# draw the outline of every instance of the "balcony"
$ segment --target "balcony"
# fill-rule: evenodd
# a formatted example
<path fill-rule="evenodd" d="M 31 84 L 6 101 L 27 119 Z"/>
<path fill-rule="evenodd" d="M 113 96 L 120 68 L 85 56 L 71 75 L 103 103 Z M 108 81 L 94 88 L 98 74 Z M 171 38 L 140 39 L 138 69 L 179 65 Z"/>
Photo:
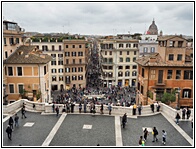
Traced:
<path fill-rule="evenodd" d="M 165 86 L 166 84 L 166 80 L 160 81 L 156 80 L 155 83 L 157 86 Z"/>
<path fill-rule="evenodd" d="M 66 80 L 65 83 L 67 84 L 71 84 L 71 81 L 70 80 Z"/>

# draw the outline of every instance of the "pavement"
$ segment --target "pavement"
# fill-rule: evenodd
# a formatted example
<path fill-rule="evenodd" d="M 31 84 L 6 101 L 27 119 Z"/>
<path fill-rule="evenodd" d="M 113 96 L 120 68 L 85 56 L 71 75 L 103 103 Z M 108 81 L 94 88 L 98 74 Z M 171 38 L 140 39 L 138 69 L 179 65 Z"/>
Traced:
<path fill-rule="evenodd" d="M 159 114 L 148 116 L 140 116 L 128 117 L 128 122 L 124 130 L 121 126 L 121 117 L 114 115 L 109 116 L 108 114 L 101 115 L 97 113 L 93 115 L 89 113 L 86 114 L 82 113 L 65 113 L 61 114 L 57 117 L 55 113 L 50 113 L 46 114 L 34 112 L 26 112 L 27 119 L 21 119 L 21 111 L 18 111 L 19 118 L 19 127 L 14 128 L 12 135 L 12 141 L 9 140 L 5 131 L 8 124 L 8 119 L 3 123 L 2 146 L 6 147 L 13 146 L 25 146 L 29 147 L 31 146 L 35 147 L 42 146 L 60 147 L 62 146 L 67 147 L 74 146 L 78 147 L 83 146 L 97 146 L 97 144 L 108 147 L 113 146 L 138 146 L 138 143 L 140 135 L 143 135 L 143 128 L 149 128 L 149 134 L 145 146 L 149 146 L 156 147 L 154 146 L 165 147 L 172 146 L 187 147 L 191 147 L 193 143 L 193 129 L 191 128 L 190 121 L 180 121 L 179 125 L 175 124 L 172 119 L 168 120 L 163 114 Z M 152 142 L 152 137 L 151 128 L 155 126 L 159 133 L 158 138 L 158 142 Z M 162 132 L 163 128 L 167 133 L 166 145 L 162 145 Z"/>

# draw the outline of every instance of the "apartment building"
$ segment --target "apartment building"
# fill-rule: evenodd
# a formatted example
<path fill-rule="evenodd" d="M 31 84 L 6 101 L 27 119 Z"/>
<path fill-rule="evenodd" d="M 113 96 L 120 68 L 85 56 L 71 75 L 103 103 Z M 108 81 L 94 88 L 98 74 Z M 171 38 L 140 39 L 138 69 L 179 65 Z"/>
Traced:
<path fill-rule="evenodd" d="M 44 54 L 34 46 L 21 46 L 13 52 L 4 62 L 5 69 L 4 70 L 4 75 L 7 79 L 7 83 L 6 86 L 8 91 L 7 93 L 7 97 L 8 103 L 15 101 L 23 97 L 20 97 L 23 95 L 28 98 L 28 94 L 31 93 L 35 99 L 42 99 L 39 101 L 44 102 L 50 102 L 50 93 L 48 92 L 50 89 L 50 85 L 49 87 L 50 82 L 49 78 L 50 76 L 49 69 L 49 62 L 51 61 L 51 57 L 46 54 Z M 33 100 L 33 98 L 30 99 Z"/>
<path fill-rule="evenodd" d="M 193 60 L 191 56 L 186 54 L 188 49 L 188 53 L 193 53 L 189 51 L 193 48 L 187 47 L 187 40 L 180 36 L 175 35 L 171 36 L 160 36 L 158 39 L 158 53 L 154 53 L 150 55 L 139 58 L 136 62 L 138 65 L 138 91 L 137 98 L 138 96 L 137 103 L 142 102 L 144 104 L 148 104 L 148 93 L 151 92 L 154 94 L 154 98 L 161 98 L 164 92 L 168 92 L 170 93 L 174 90 L 179 91 L 176 94 L 176 102 L 171 104 L 172 106 L 176 107 L 178 103 L 180 107 L 186 106 L 193 107 Z"/>
<path fill-rule="evenodd" d="M 105 87 L 109 87 L 119 85 L 120 87 L 131 86 L 135 86 L 137 85 L 136 81 L 137 75 L 137 65 L 135 62 L 138 56 L 139 52 L 138 45 L 139 41 L 138 40 L 130 39 L 100 39 L 99 41 L 100 55 L 102 59 L 102 68 L 103 72 L 102 77 L 102 86 Z"/>

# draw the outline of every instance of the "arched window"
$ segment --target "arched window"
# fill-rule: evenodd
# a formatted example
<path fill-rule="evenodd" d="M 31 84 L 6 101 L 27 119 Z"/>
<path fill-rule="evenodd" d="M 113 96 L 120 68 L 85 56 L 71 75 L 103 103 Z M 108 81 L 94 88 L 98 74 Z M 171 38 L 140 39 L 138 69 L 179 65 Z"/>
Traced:
<path fill-rule="evenodd" d="M 113 73 L 111 72 L 109 72 L 108 75 L 108 77 L 113 77 Z"/>
<path fill-rule="evenodd" d="M 130 62 L 130 58 L 126 58 L 126 62 Z"/>
<path fill-rule="evenodd" d="M 130 72 L 128 71 L 125 72 L 125 77 L 130 76 Z"/>
<path fill-rule="evenodd" d="M 135 71 L 133 71 L 132 74 L 132 76 L 137 76 L 137 72 Z"/>
<path fill-rule="evenodd" d="M 119 71 L 121 72 L 118 72 L 118 77 L 122 77 L 123 76 L 123 72 Z"/>
<path fill-rule="evenodd" d="M 125 66 L 125 69 L 130 69 L 130 66 Z"/>

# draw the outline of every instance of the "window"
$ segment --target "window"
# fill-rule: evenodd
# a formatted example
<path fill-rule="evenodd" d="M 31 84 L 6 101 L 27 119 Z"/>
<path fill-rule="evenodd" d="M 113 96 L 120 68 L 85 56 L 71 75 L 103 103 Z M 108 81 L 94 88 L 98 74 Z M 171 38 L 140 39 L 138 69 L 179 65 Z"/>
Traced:
<path fill-rule="evenodd" d="M 113 66 L 109 66 L 109 70 L 113 70 Z"/>
<path fill-rule="evenodd" d="M 108 77 L 113 77 L 113 73 L 111 72 L 109 72 L 108 75 Z"/>
<path fill-rule="evenodd" d="M 107 55 L 107 51 L 105 51 L 105 55 Z"/>
<path fill-rule="evenodd" d="M 53 44 L 52 46 L 52 51 L 56 50 L 55 49 L 55 46 Z"/>
<path fill-rule="evenodd" d="M 130 66 L 125 66 L 125 69 L 130 69 Z"/>
<path fill-rule="evenodd" d="M 176 70 L 176 79 L 181 79 L 181 70 Z"/>
<path fill-rule="evenodd" d="M 13 71 L 12 67 L 8 67 L 8 74 L 9 76 L 13 76 Z"/>
<path fill-rule="evenodd" d="M 59 51 L 61 51 L 61 45 L 59 45 Z"/>
<path fill-rule="evenodd" d="M 132 44 L 134 45 L 132 46 L 137 48 L 138 46 L 138 44 Z"/>
<path fill-rule="evenodd" d="M 79 45 L 79 48 L 82 48 L 82 45 Z"/>
<path fill-rule="evenodd" d="M 133 57 L 133 62 L 137 61 L 136 60 L 136 57 Z"/>
<path fill-rule="evenodd" d="M 83 56 L 83 52 L 78 52 L 78 56 Z"/>
<path fill-rule="evenodd" d="M 48 51 L 48 46 L 47 45 L 43 45 L 42 47 L 42 51 Z"/>
<path fill-rule="evenodd" d="M 46 66 L 44 66 L 44 75 L 47 73 Z"/>
<path fill-rule="evenodd" d="M 123 77 L 123 72 L 119 71 L 121 72 L 118 72 L 118 77 Z"/>
<path fill-rule="evenodd" d="M 72 45 L 72 48 L 75 48 L 75 45 Z"/>
<path fill-rule="evenodd" d="M 118 69 L 123 69 L 123 66 L 119 66 Z"/>
<path fill-rule="evenodd" d="M 65 72 L 70 72 L 70 68 L 65 68 Z"/>
<path fill-rule="evenodd" d="M 183 98 L 191 98 L 191 90 L 189 89 L 183 89 Z"/>
<path fill-rule="evenodd" d="M 178 41 L 178 47 L 182 47 L 183 43 L 183 41 Z"/>
<path fill-rule="evenodd" d="M 73 67 L 72 70 L 72 72 L 77 72 L 77 71 L 76 67 Z"/>
<path fill-rule="evenodd" d="M 14 44 L 14 38 L 9 38 L 10 45 Z"/>
<path fill-rule="evenodd" d="M 167 79 L 172 79 L 172 70 L 168 70 L 167 77 Z"/>
<path fill-rule="evenodd" d="M 123 58 L 121 58 L 120 57 L 119 62 L 123 62 Z"/>
<path fill-rule="evenodd" d="M 151 53 L 155 53 L 155 47 L 151 47 Z"/>
<path fill-rule="evenodd" d="M 77 76 L 72 76 L 72 80 L 77 80 Z"/>
<path fill-rule="evenodd" d="M 177 61 L 181 61 L 182 59 L 182 54 L 178 54 L 177 57 Z"/>
<path fill-rule="evenodd" d="M 107 58 L 104 58 L 103 62 L 104 61 L 106 64 L 107 62 Z"/>
<path fill-rule="evenodd" d="M 147 53 L 148 52 L 148 48 L 146 47 L 143 48 L 143 53 Z"/>
<path fill-rule="evenodd" d="M 112 51 L 108 52 L 111 54 L 109 55 L 112 55 Z"/>
<path fill-rule="evenodd" d="M 174 47 L 175 41 L 170 41 L 170 45 L 168 46 L 173 47 Z"/>
<path fill-rule="evenodd" d="M 78 80 L 83 80 L 83 76 L 81 75 L 79 75 L 78 78 Z"/>
<path fill-rule="evenodd" d="M 9 84 L 9 91 L 10 93 L 14 93 L 14 85 L 13 84 Z"/>
<path fill-rule="evenodd" d="M 8 54 L 6 50 L 5 52 L 5 58 L 9 57 L 8 56 Z"/>
<path fill-rule="evenodd" d="M 6 38 L 4 38 L 4 45 L 6 45 Z"/>
<path fill-rule="evenodd" d="M 151 79 L 155 79 L 155 70 L 152 70 L 150 71 L 151 75 Z"/>
<path fill-rule="evenodd" d="M 18 84 L 18 91 L 19 93 L 23 93 L 24 85 L 20 84 L 19 86 Z"/>
<path fill-rule="evenodd" d="M 56 54 L 51 54 L 51 55 L 54 59 L 56 56 Z"/>
<path fill-rule="evenodd" d="M 83 67 L 78 67 L 78 72 L 83 72 Z"/>
<path fill-rule="evenodd" d="M 126 58 L 126 62 L 130 62 L 130 58 Z"/>
<path fill-rule="evenodd" d="M 135 71 L 133 71 L 132 74 L 132 76 L 137 76 L 137 72 Z"/>
<path fill-rule="evenodd" d="M 19 44 L 19 38 L 16 38 L 16 44 Z"/>
<path fill-rule="evenodd" d="M 65 56 L 68 57 L 70 56 L 70 52 L 65 52 Z"/>
<path fill-rule="evenodd" d="M 39 46 L 35 46 L 37 47 L 38 50 L 39 48 Z"/>
<path fill-rule="evenodd" d="M 66 49 L 67 48 L 70 46 L 66 45 Z"/>
<path fill-rule="evenodd" d="M 143 94 L 143 86 L 141 84 L 141 94 Z"/>
<path fill-rule="evenodd" d="M 126 44 L 126 48 L 130 48 L 131 46 L 131 44 Z"/>
<path fill-rule="evenodd" d="M 169 54 L 169 59 L 167 60 L 171 60 L 169 61 L 173 60 L 174 55 L 173 54 Z"/>
<path fill-rule="evenodd" d="M 191 70 L 184 70 L 184 79 L 187 80 L 193 80 L 193 71 Z"/>
<path fill-rule="evenodd" d="M 125 77 L 126 77 L 130 76 L 130 72 L 128 71 L 125 72 Z"/>
<path fill-rule="evenodd" d="M 51 65 L 56 65 L 56 61 L 51 61 Z"/>
<path fill-rule="evenodd" d="M 122 51 L 120 51 L 120 55 L 122 55 Z"/>
<path fill-rule="evenodd" d="M 127 55 L 129 55 L 129 51 L 127 51 Z"/>
<path fill-rule="evenodd" d="M 69 59 L 66 59 L 66 64 L 69 64 Z"/>
<path fill-rule="evenodd" d="M 66 83 L 70 83 L 70 76 L 66 76 Z"/>
<path fill-rule="evenodd" d="M 133 65 L 132 68 L 133 69 L 137 69 L 137 65 Z"/>
<path fill-rule="evenodd" d="M 59 69 L 58 70 L 59 73 L 63 73 L 63 69 L 61 68 Z"/>
<path fill-rule="evenodd" d="M 17 70 L 18 76 L 22 76 L 22 67 L 17 67 Z"/>
<path fill-rule="evenodd" d="M 72 52 L 72 56 L 76 56 L 76 52 Z"/>
<path fill-rule="evenodd" d="M 113 58 L 109 58 L 109 63 L 113 63 Z"/>
<path fill-rule="evenodd" d="M 144 77 L 144 68 L 142 68 L 142 77 Z"/>
<path fill-rule="evenodd" d="M 73 58 L 72 63 L 75 64 L 75 59 L 74 60 Z"/>
<path fill-rule="evenodd" d="M 58 61 L 58 65 L 63 65 L 63 61 Z"/>
<path fill-rule="evenodd" d="M 63 54 L 58 54 L 58 57 L 63 57 Z"/>
<path fill-rule="evenodd" d="M 119 44 L 119 48 L 123 48 L 123 44 Z"/>
<path fill-rule="evenodd" d="M 52 74 L 53 73 L 56 73 L 56 69 L 51 69 Z"/>
<path fill-rule="evenodd" d="M 52 81 L 56 81 L 56 76 L 52 76 Z"/>
<path fill-rule="evenodd" d="M 63 76 L 59 76 L 59 81 L 63 81 Z"/>
<path fill-rule="evenodd" d="M 137 51 L 134 51 L 134 55 L 138 54 L 137 53 Z"/>

